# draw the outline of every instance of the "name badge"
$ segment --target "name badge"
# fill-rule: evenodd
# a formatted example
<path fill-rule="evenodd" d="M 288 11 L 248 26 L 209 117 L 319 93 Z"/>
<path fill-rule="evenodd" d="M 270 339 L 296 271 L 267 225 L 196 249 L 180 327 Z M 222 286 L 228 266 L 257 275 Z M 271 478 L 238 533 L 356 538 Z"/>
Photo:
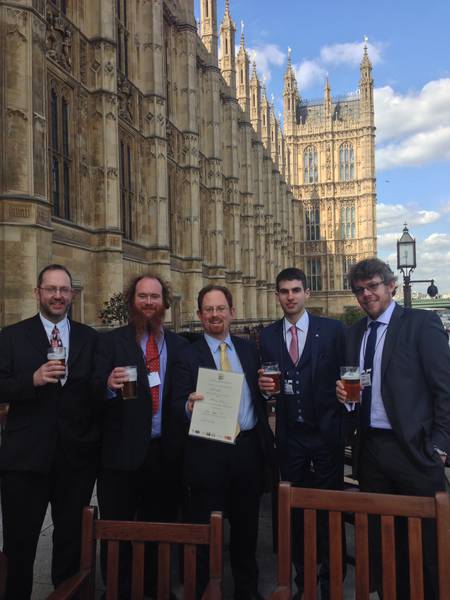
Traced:
<path fill-rule="evenodd" d="M 292 380 L 285 380 L 284 383 L 284 393 L 287 395 L 291 395 L 294 393 L 293 388 L 293 384 Z"/>
<path fill-rule="evenodd" d="M 370 387 L 371 385 L 371 369 L 366 370 L 368 371 L 362 371 L 360 377 L 360 382 L 363 387 Z"/>
<path fill-rule="evenodd" d="M 150 372 L 148 375 L 148 380 L 150 388 L 160 385 L 161 381 L 160 380 L 159 372 Z"/>

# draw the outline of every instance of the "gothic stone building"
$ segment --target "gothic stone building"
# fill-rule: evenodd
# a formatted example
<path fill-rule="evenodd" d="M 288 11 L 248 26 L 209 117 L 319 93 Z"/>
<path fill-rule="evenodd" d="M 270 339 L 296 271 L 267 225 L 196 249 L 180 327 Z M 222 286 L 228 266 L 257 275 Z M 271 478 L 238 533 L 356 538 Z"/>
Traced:
<path fill-rule="evenodd" d="M 327 83 L 323 103 L 302 102 L 290 62 L 284 79 L 284 131 L 248 57 L 243 36 L 235 54 L 235 31 L 228 0 L 219 31 L 216 0 L 201 0 L 201 23 L 195 23 L 193 0 L 0 0 L 0 327 L 35 313 L 32 291 L 38 271 L 49 262 L 62 262 L 72 271 L 78 293 L 73 316 L 87 323 L 99 324 L 99 308 L 133 276 L 151 267 L 172 283 L 176 298 L 168 318 L 175 327 L 189 326 L 195 319 L 195 299 L 200 286 L 213 281 L 231 287 L 242 323 L 271 320 L 278 316 L 274 296 L 274 277 L 281 268 L 294 264 L 307 270 L 313 291 L 312 307 L 334 315 L 353 302 L 343 279 L 350 262 L 375 253 L 374 129 L 371 66 L 366 52 L 362 61 L 359 95 L 342 100 L 333 100 Z"/>

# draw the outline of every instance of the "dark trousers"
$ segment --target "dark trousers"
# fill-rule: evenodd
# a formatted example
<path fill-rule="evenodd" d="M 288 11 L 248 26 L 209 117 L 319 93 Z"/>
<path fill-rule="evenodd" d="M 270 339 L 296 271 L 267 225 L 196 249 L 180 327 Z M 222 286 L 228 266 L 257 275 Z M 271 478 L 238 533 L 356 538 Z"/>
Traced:
<path fill-rule="evenodd" d="M 343 453 L 330 449 L 324 441 L 320 431 L 302 423 L 298 423 L 290 428 L 288 437 L 287 454 L 280 467 L 282 479 L 289 481 L 297 487 L 310 487 L 320 489 L 339 490 L 343 488 Z M 320 564 L 319 577 L 322 598 L 328 598 L 329 582 L 328 522 L 328 515 L 324 513 L 319 513 L 317 522 L 318 560 Z M 295 581 L 300 593 L 304 588 L 304 540 L 303 511 L 295 510 L 293 516 L 293 545 L 292 549 L 293 561 L 296 572 Z M 343 551 L 345 557 L 345 536 Z"/>
<path fill-rule="evenodd" d="M 96 464 L 82 469 L 75 469 L 67 463 L 63 455 L 59 453 L 58 458 L 49 474 L 21 471 L 4 471 L 1 475 L 1 494 L 4 542 L 4 551 L 8 560 L 8 570 L 6 600 L 29 600 L 32 592 L 33 576 L 33 568 L 38 540 L 49 502 L 53 524 L 53 543 L 51 573 L 52 581 L 55 587 L 79 570 L 80 560 L 81 521 L 83 507 L 88 505 L 91 499 L 96 473 Z"/>
<path fill-rule="evenodd" d="M 189 452 L 187 477 L 188 491 L 187 522 L 208 523 L 212 511 L 222 511 L 230 522 L 230 558 L 235 590 L 234 596 L 235 600 L 245 600 L 257 591 L 258 572 L 256 553 L 260 499 L 263 487 L 263 458 L 259 443 L 257 431 L 240 433 L 235 445 L 229 445 L 224 443 L 192 439 L 189 442 L 194 452 Z M 208 547 L 200 547 L 198 553 L 198 596 L 202 593 L 208 580 Z"/>
<path fill-rule="evenodd" d="M 419 496 L 433 496 L 438 491 L 444 491 L 446 487 L 444 467 L 437 453 L 434 467 L 424 468 L 416 464 L 391 430 L 369 429 L 364 435 L 361 445 L 359 471 L 360 491 Z M 438 598 L 438 577 L 436 547 L 436 533 L 434 523 L 426 520 L 423 525 L 425 599 L 429 600 Z M 396 523 L 397 598 L 409 598 L 408 538 L 406 520 L 398 518 Z M 378 518 L 372 518 L 370 522 L 371 576 L 371 588 L 378 591 L 380 598 L 382 588 L 380 524 Z"/>
<path fill-rule="evenodd" d="M 145 462 L 136 470 L 130 471 L 107 469 L 102 469 L 98 478 L 97 491 L 101 518 L 108 520 L 132 520 L 166 522 L 176 521 L 180 495 L 176 485 L 177 478 L 163 464 L 160 439 L 155 439 L 150 442 Z M 120 544 L 119 577 L 120 599 L 129 598 L 131 593 L 131 572 L 132 550 L 130 543 L 124 542 Z M 146 595 L 155 595 L 156 587 L 157 561 L 156 544 L 146 544 L 145 553 L 145 559 L 146 569 L 144 575 L 144 582 Z M 103 579 L 106 584 L 106 574 L 107 558 L 106 543 L 101 543 L 101 567 Z"/>

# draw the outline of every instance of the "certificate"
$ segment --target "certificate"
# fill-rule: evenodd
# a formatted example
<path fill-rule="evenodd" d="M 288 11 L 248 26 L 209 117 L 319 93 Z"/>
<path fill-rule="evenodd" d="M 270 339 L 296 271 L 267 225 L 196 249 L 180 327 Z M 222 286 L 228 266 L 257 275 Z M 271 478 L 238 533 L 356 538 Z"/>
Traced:
<path fill-rule="evenodd" d="M 212 369 L 198 368 L 197 393 L 202 394 L 204 399 L 194 403 L 190 426 L 189 435 L 234 444 L 238 431 L 238 417 L 244 376 L 243 374 Z"/>

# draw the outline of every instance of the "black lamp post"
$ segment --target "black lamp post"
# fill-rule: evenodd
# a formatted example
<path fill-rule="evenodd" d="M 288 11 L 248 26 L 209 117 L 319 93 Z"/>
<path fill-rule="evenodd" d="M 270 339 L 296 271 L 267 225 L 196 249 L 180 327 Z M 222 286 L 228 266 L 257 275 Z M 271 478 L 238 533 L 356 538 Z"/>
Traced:
<path fill-rule="evenodd" d="M 416 267 L 416 240 L 412 238 L 405 222 L 401 238 L 397 242 L 397 269 L 403 273 L 404 307 L 411 308 L 412 304 L 411 291 L 411 283 L 431 283 L 427 289 L 427 294 L 431 297 L 435 297 L 438 293 L 438 289 L 434 284 L 434 279 L 428 280 L 411 280 L 411 273 Z"/>

